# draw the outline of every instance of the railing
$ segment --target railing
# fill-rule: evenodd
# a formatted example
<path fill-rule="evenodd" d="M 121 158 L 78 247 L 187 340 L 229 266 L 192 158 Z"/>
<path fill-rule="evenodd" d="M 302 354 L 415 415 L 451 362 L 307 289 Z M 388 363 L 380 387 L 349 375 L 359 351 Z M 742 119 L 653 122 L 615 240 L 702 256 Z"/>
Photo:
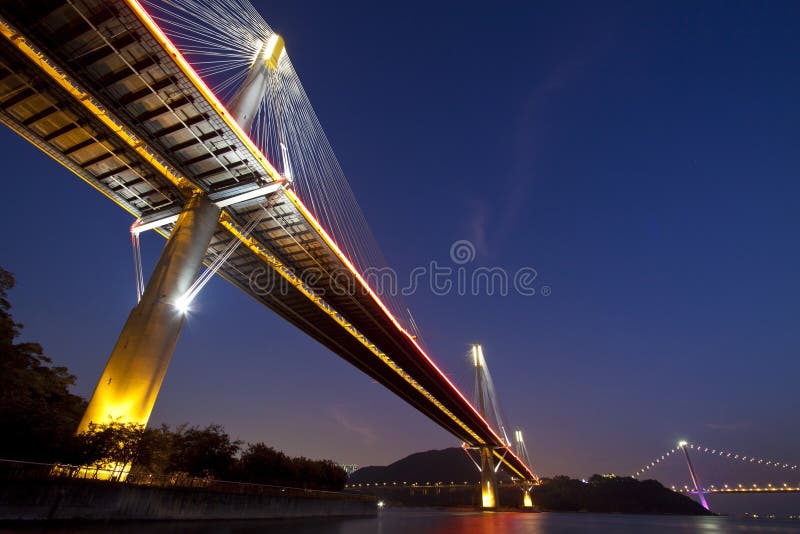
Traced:
<path fill-rule="evenodd" d="M 348 493 L 251 483 L 226 481 L 178 474 L 166 475 L 155 475 L 133 472 L 128 473 L 123 482 L 118 479 L 120 470 L 110 470 L 95 466 L 79 466 L 64 464 L 52 464 L 0 459 L 0 480 L 50 480 L 59 479 L 90 480 L 106 484 L 120 484 L 143 487 L 203 489 L 210 492 L 303 498 L 338 500 L 354 500 L 372 502 L 376 499 L 370 496 Z"/>
<path fill-rule="evenodd" d="M 436 488 L 460 488 L 469 487 L 480 488 L 482 482 L 478 481 L 468 482 L 463 482 L 386 482 L 364 483 L 354 483 L 345 485 L 345 490 L 356 491 L 373 488 L 374 489 L 381 488 L 385 489 L 396 488 L 423 489 Z M 498 482 L 496 487 L 527 487 L 530 485 L 517 481 L 509 482 Z"/>
<path fill-rule="evenodd" d="M 756 484 L 749 485 L 739 484 L 733 486 L 725 485 L 718 487 L 714 485 L 703 487 L 702 491 L 707 494 L 718 493 L 778 493 L 782 492 L 791 493 L 795 493 L 800 492 L 800 482 L 793 485 L 786 483 L 779 485 L 768 484 L 764 486 Z M 697 491 L 687 485 L 679 489 L 672 485 L 672 490 L 682 493 L 689 494 L 697 494 Z"/>

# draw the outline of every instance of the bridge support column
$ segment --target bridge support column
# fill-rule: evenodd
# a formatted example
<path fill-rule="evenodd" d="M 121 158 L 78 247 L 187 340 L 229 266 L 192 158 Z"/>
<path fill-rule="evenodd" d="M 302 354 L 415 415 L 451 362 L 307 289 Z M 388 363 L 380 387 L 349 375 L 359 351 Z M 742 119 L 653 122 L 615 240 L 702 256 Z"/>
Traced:
<path fill-rule="evenodd" d="M 532 499 L 530 491 L 531 490 L 525 489 L 523 491 L 523 505 L 522 503 L 523 508 L 531 508 L 533 505 Z"/>
<path fill-rule="evenodd" d="M 185 318 L 185 311 L 177 309 L 176 304 L 194 282 L 217 225 L 220 209 L 204 195 L 197 195 L 189 200 L 177 221 L 139 303 L 130 314 L 94 392 L 78 429 L 78 433 L 88 430 L 90 423 L 103 424 L 113 422 L 147 424 Z"/>
<path fill-rule="evenodd" d="M 493 449 L 490 447 L 481 447 L 480 451 L 481 457 L 481 499 L 483 508 L 495 508 L 498 503 L 497 494 L 496 473 L 494 467 Z"/>

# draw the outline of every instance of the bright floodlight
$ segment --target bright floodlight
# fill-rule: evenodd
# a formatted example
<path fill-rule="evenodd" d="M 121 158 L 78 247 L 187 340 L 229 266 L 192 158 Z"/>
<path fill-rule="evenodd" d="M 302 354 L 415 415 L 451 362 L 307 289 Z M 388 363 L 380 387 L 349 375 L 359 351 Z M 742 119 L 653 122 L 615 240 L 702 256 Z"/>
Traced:
<path fill-rule="evenodd" d="M 378 507 L 379 508 L 383 508 L 385 505 L 384 501 L 378 501 L 377 505 Z"/>
<path fill-rule="evenodd" d="M 687 446 L 688 444 L 688 442 L 686 440 L 682 440 L 678 442 L 678 447 L 680 447 L 682 448 Z"/>
<path fill-rule="evenodd" d="M 181 298 L 174 303 L 174 307 L 182 314 L 188 314 L 189 310 L 190 310 L 189 306 L 189 302 L 186 298 Z"/>
<path fill-rule="evenodd" d="M 284 39 L 276 33 L 273 33 L 262 47 L 261 52 L 263 59 L 269 68 L 273 70 L 277 69 L 280 58 L 285 50 Z"/>

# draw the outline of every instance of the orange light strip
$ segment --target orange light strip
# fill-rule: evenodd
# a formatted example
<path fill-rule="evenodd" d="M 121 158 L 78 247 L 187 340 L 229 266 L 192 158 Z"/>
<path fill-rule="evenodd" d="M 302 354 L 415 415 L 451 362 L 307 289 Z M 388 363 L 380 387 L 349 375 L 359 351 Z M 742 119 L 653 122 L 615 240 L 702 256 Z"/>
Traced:
<path fill-rule="evenodd" d="M 164 161 L 142 140 L 107 109 L 94 99 L 90 93 L 74 80 L 55 66 L 46 56 L 4 19 L 0 18 L 0 32 L 13 45 L 36 65 L 63 89 L 79 102 L 109 129 L 127 144 L 166 178 L 181 190 L 193 192 L 200 191 L 198 187 L 176 172 L 168 163 Z"/>
<path fill-rule="evenodd" d="M 170 54 L 181 69 L 237 135 L 242 140 L 253 155 L 276 181 L 286 181 L 258 148 L 196 72 L 178 49 L 155 22 L 138 0 L 125 0 L 126 4 L 131 8 L 159 42 Z M 351 262 L 292 190 L 284 190 L 286 195 L 323 238 L 327 244 L 363 286 L 386 315 L 411 342 L 439 375 L 466 404 L 483 423 L 499 444 L 505 444 L 488 423 L 425 352 L 410 333 L 406 331 L 377 295 L 357 271 Z M 517 459 L 522 466 L 526 465 L 510 451 L 513 457 Z"/>
<path fill-rule="evenodd" d="M 345 254 L 306 207 L 293 190 L 284 190 L 286 195 L 339 258 L 348 268 L 368 292 L 373 299 L 380 307 L 401 333 L 405 335 L 439 375 L 466 404 L 483 423 L 500 444 L 506 445 L 504 441 L 497 435 L 488 423 L 441 370 L 422 348 L 413 336 L 407 332 L 382 301 L 357 271 Z M 538 478 L 509 448 L 508 453 L 519 462 L 520 466 L 525 466 L 534 480 Z M 510 463 L 504 460 L 504 462 L 511 467 Z"/>
<path fill-rule="evenodd" d="M 258 257 L 270 266 L 320 309 L 327 314 L 390 368 L 431 402 L 438 409 L 449 417 L 479 443 L 483 444 L 482 438 L 478 435 L 429 392 L 386 354 L 382 351 L 322 298 L 314 293 L 303 281 L 273 255 L 259 242 L 244 233 L 238 224 L 224 211 L 220 218 L 220 222 L 228 231 L 239 239 Z"/>

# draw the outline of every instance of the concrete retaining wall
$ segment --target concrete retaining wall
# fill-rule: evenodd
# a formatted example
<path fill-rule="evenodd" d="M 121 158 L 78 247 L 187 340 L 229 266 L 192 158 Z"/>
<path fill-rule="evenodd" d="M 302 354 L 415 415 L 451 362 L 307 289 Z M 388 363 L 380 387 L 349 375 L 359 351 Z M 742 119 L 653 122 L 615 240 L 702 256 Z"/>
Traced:
<path fill-rule="evenodd" d="M 336 516 L 374 516 L 377 511 L 376 502 L 334 496 L 326 498 L 223 493 L 194 488 L 161 488 L 85 480 L 54 479 L 50 480 L 0 480 L 0 521 L 75 520 L 194 520 L 217 519 L 257 519 Z"/>

